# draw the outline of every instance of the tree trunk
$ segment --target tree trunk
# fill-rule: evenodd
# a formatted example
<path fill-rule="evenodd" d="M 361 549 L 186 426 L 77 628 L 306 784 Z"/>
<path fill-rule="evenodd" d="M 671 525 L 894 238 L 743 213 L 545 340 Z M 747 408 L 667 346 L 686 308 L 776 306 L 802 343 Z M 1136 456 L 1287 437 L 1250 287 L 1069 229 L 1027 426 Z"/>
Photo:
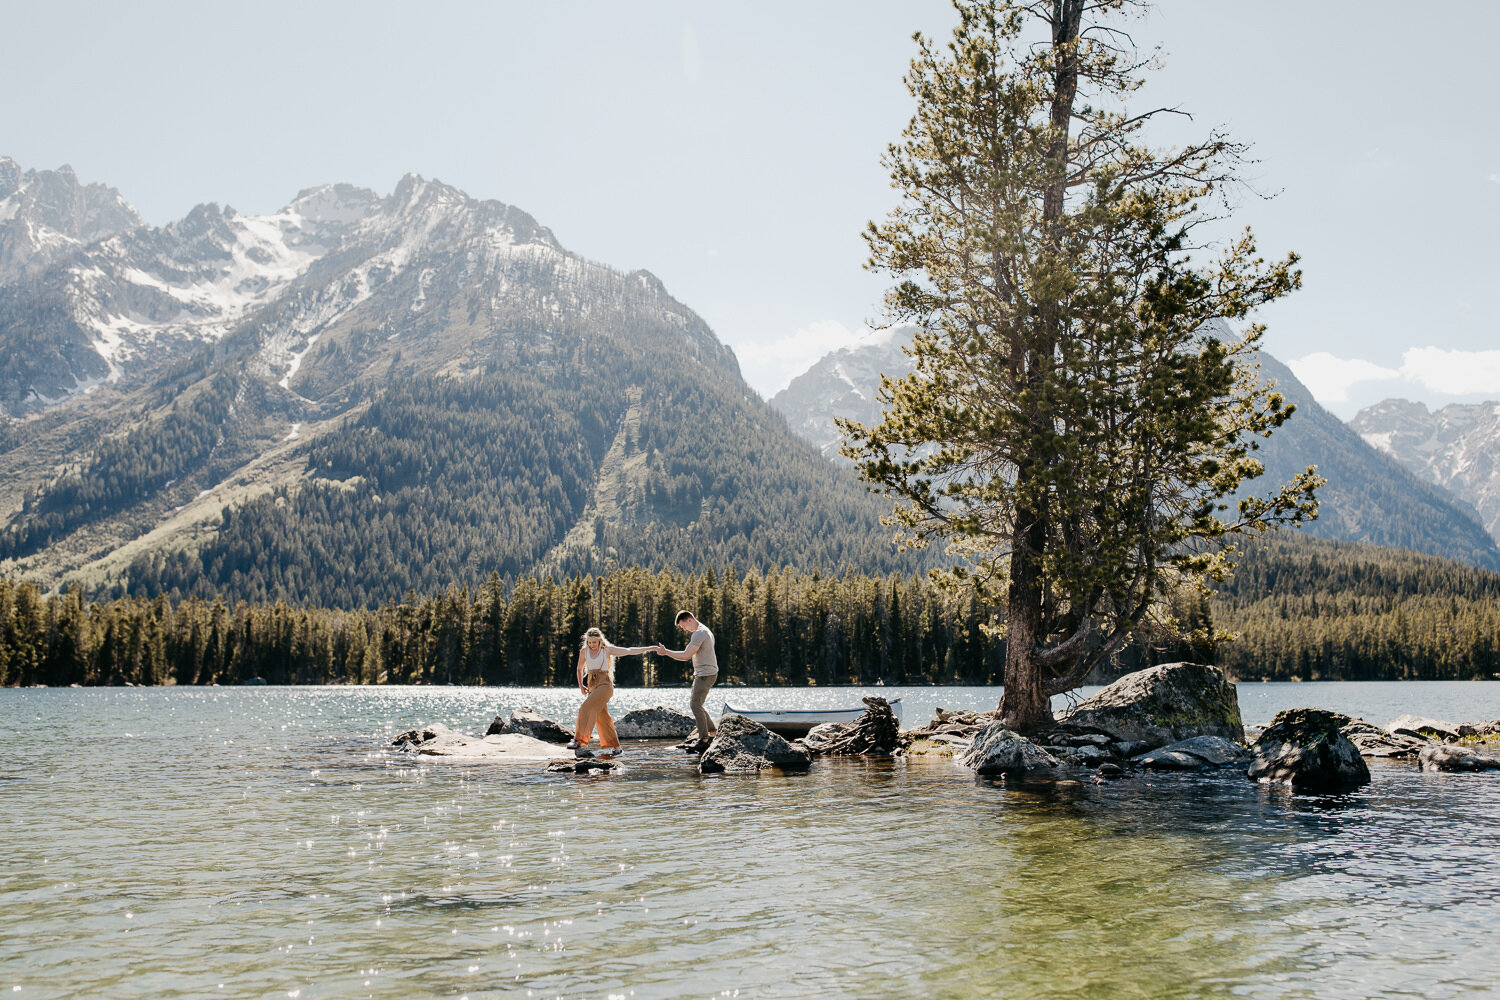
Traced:
<path fill-rule="evenodd" d="M 1024 733 L 1035 733 L 1054 722 L 1042 667 L 1037 663 L 1036 654 L 1041 638 L 1043 591 L 1040 566 L 1048 535 L 1045 498 L 1027 499 L 1032 467 L 1047 465 L 1052 456 L 1035 454 L 1017 470 L 1015 489 L 1017 498 L 1015 531 L 1011 555 L 1004 690 L 1000 707 L 1002 719 L 1011 728 Z M 1068 160 L 1068 135 L 1078 83 L 1079 65 L 1076 46 L 1081 26 L 1083 0 L 1053 0 L 1052 45 L 1057 58 L 1050 118 L 1055 134 L 1048 158 L 1051 175 L 1045 188 L 1042 216 L 1044 236 L 1053 255 L 1061 252 Z M 1026 382 L 1037 386 L 1051 379 L 1056 347 L 1063 330 L 1062 303 L 1055 301 L 1036 302 L 1038 326 L 1030 350 L 1020 360 Z M 1053 432 L 1051 413 L 1032 413 L 1034 443 L 1044 440 Z"/>
<path fill-rule="evenodd" d="M 1054 721 L 1042 671 L 1036 659 L 1042 616 L 1042 596 L 1040 554 L 1046 537 L 1045 526 L 1035 513 L 1025 512 L 1026 521 L 1018 524 L 1010 561 L 1010 580 L 1007 604 L 1006 656 L 1003 693 L 999 708 L 1002 719 L 1009 728 L 1025 733 L 1033 733 L 1048 727 Z"/>

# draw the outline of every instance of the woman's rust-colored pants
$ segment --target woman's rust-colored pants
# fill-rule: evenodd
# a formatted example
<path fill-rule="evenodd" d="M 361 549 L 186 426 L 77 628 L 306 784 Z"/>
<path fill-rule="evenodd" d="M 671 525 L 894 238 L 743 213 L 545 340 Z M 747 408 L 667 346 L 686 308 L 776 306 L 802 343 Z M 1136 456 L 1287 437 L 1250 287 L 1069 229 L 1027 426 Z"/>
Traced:
<path fill-rule="evenodd" d="M 589 692 L 580 707 L 575 732 L 577 742 L 585 746 L 589 743 L 597 726 L 601 748 L 608 749 L 618 748 L 620 744 L 607 704 L 613 694 L 613 685 L 607 670 L 587 671 Z"/>

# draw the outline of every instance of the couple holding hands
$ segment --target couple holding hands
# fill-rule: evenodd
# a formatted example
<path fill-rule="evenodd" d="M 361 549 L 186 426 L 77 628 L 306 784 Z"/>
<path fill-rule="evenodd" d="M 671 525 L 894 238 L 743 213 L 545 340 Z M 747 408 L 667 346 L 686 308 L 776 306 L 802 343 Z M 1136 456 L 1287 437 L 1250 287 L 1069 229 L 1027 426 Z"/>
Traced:
<path fill-rule="evenodd" d="M 698 620 L 693 612 L 682 610 L 675 617 L 675 625 L 689 635 L 685 648 L 679 651 L 669 650 L 661 642 L 653 646 L 619 647 L 609 644 L 598 627 L 586 630 L 577 663 L 579 689 L 586 696 L 579 710 L 574 739 L 568 747 L 583 752 L 591 741 L 597 726 L 601 753 L 618 753 L 620 742 L 607 706 L 613 694 L 614 660 L 619 656 L 653 653 L 694 663 L 690 705 L 696 723 L 699 742 L 705 744 L 714 736 L 712 721 L 704 706 L 707 695 L 717 678 L 718 669 L 712 632 Z"/>

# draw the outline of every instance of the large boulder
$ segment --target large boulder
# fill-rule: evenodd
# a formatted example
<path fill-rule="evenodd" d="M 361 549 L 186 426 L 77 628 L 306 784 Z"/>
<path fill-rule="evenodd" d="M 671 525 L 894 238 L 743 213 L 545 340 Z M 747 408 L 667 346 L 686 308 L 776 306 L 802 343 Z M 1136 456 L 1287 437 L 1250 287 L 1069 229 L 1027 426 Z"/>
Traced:
<path fill-rule="evenodd" d="M 997 721 L 990 725 L 974 737 L 972 745 L 959 761 L 981 775 L 1016 774 L 1058 767 L 1063 763 L 1050 753 Z"/>
<path fill-rule="evenodd" d="M 1449 744 L 1430 744 L 1420 751 L 1418 758 L 1422 770 L 1446 771 L 1467 771 L 1500 770 L 1500 753 L 1464 746 Z"/>
<path fill-rule="evenodd" d="M 1286 785 L 1299 792 L 1341 792 L 1369 783 L 1370 773 L 1358 749 L 1341 731 L 1350 718 L 1335 713 L 1313 709 L 1293 709 L 1279 713 L 1254 745 L 1255 759 L 1247 770 L 1249 778 L 1265 783 Z"/>
<path fill-rule="evenodd" d="M 509 719 L 503 721 L 498 718 L 492 723 L 487 735 L 493 735 L 499 733 L 515 733 L 525 735 L 551 743 L 565 744 L 574 739 L 573 731 L 552 720 L 541 715 L 529 706 L 523 706 L 513 711 Z"/>
<path fill-rule="evenodd" d="M 1156 770 L 1204 770 L 1220 768 L 1247 762 L 1252 755 L 1248 748 L 1218 736 L 1198 736 L 1152 750 L 1136 758 L 1136 763 L 1145 768 Z"/>
<path fill-rule="evenodd" d="M 1188 663 L 1173 663 L 1152 667 L 1126 675 L 1076 706 L 1058 721 L 1070 730 L 1106 733 L 1115 741 L 1147 744 L 1154 748 L 1196 736 L 1218 736 L 1237 743 L 1245 740 L 1235 686 L 1219 667 Z"/>
<path fill-rule="evenodd" d="M 615 722 L 617 734 L 623 739 L 685 739 L 697 729 L 692 716 L 679 709 L 663 706 L 647 709 L 638 709 L 629 712 Z"/>
<path fill-rule="evenodd" d="M 785 770 L 805 770 L 810 766 L 811 758 L 807 751 L 794 746 L 759 723 L 739 714 L 727 713 L 720 718 L 715 737 L 699 760 L 700 773 L 756 773 L 771 766 Z"/>

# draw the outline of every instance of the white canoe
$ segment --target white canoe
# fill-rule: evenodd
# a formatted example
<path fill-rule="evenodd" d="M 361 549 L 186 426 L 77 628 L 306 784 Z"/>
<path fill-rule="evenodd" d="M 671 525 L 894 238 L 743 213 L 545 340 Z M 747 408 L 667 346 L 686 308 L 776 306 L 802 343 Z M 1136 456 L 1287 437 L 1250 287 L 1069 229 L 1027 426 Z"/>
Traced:
<path fill-rule="evenodd" d="M 867 711 L 866 706 L 844 709 L 765 711 L 748 710 L 731 706 L 726 700 L 723 706 L 724 714 L 739 714 L 759 723 L 777 734 L 799 736 L 806 735 L 812 728 L 827 723 L 852 723 Z M 900 698 L 890 701 L 891 709 L 898 723 L 902 716 Z"/>

